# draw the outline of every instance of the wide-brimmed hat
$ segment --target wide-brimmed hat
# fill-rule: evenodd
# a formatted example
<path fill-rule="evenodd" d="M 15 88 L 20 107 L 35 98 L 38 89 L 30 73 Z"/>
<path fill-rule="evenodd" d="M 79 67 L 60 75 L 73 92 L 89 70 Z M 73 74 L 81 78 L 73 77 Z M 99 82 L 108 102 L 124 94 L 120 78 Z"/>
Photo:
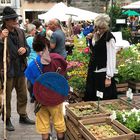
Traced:
<path fill-rule="evenodd" d="M 15 11 L 14 10 L 13 8 L 12 10 L 12 8 L 7 6 L 7 7 L 4 8 L 2 14 L 2 19 L 4 20 L 16 18 L 18 17 L 18 13 L 17 15 Z"/>
<path fill-rule="evenodd" d="M 69 86 L 67 80 L 61 75 L 55 72 L 47 72 L 43 74 L 38 77 L 35 82 L 33 88 L 33 92 L 37 101 L 43 105 L 48 106 L 55 106 L 62 103 L 63 102 L 67 99 L 68 94 L 69 90 Z"/>

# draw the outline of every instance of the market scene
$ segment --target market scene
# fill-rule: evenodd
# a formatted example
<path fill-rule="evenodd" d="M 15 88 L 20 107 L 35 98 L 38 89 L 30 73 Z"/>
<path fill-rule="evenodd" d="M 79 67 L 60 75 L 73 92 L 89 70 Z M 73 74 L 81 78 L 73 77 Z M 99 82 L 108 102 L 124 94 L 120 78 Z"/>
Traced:
<path fill-rule="evenodd" d="M 0 140 L 140 140 L 140 1 L 136 0 L 68 0 L 0 0 Z"/>

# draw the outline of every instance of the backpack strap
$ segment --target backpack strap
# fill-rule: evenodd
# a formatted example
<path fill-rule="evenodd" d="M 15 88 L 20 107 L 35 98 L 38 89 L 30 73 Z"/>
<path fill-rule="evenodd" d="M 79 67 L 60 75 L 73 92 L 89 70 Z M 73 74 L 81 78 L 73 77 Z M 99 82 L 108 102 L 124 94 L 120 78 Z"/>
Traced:
<path fill-rule="evenodd" d="M 36 65 L 41 73 L 42 75 L 43 73 L 43 72 L 41 68 L 35 58 L 34 61 Z"/>

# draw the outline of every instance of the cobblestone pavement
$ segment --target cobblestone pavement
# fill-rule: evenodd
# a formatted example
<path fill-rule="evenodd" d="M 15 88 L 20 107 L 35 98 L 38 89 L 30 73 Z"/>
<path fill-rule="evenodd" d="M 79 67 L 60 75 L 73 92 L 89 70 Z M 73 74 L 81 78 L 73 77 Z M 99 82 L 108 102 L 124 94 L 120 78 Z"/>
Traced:
<path fill-rule="evenodd" d="M 7 140 L 41 140 L 41 136 L 40 135 L 36 133 L 35 125 L 24 125 L 19 123 L 19 115 L 17 114 L 16 107 L 16 94 L 14 90 L 12 93 L 12 115 L 11 120 L 15 128 L 15 131 L 9 132 L 10 131 L 6 131 L 7 133 Z M 35 120 L 35 116 L 33 110 L 34 112 L 34 105 L 32 102 L 31 104 L 28 97 L 28 99 L 27 112 L 30 119 L 31 119 Z M 3 128 L 4 124 L 2 120 L 1 119 L 1 115 L 0 118 L 0 140 L 4 140 L 3 135 L 3 131 L 4 133 Z M 56 140 L 55 138 L 52 139 Z"/>

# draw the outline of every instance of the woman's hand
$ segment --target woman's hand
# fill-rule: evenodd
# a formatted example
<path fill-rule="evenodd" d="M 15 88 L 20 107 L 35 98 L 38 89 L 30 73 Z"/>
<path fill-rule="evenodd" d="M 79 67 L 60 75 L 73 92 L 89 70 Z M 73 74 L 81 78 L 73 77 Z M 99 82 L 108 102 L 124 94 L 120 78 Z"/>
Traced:
<path fill-rule="evenodd" d="M 111 79 L 107 79 L 106 77 L 105 82 L 105 87 L 109 87 L 111 84 Z"/>

